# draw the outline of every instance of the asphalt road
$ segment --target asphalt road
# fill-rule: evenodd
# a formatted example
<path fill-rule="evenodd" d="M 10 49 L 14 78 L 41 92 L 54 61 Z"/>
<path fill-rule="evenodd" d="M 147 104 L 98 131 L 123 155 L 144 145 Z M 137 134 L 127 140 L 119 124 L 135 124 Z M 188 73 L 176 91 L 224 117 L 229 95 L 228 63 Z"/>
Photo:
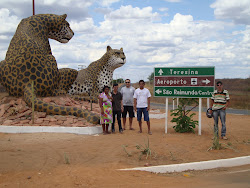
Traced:
<path fill-rule="evenodd" d="M 250 115 L 250 110 L 240 109 L 236 109 L 228 108 L 226 112 L 229 114 L 233 114 L 246 115 Z M 151 108 L 158 109 L 165 109 L 165 104 L 156 103 L 152 103 L 151 101 Z M 203 107 L 202 106 L 202 111 L 205 112 L 207 111 L 207 108 Z M 169 105 L 169 110 L 172 110 L 173 109 L 173 105 L 171 105 L 173 104 Z M 198 111 L 199 109 L 198 105 L 197 107 L 192 110 L 194 111 Z M 177 108 L 176 104 L 175 106 L 175 110 Z M 190 110 L 193 107 L 189 107 Z"/>
<path fill-rule="evenodd" d="M 221 188 L 245 188 L 250 187 L 250 170 L 249 165 L 244 165 L 246 166 L 242 166 L 231 168 L 221 168 L 209 171 L 202 171 L 201 173 L 197 172 L 192 172 L 195 173 L 194 177 L 198 176 L 197 177 L 199 183 L 193 183 L 191 187 L 203 187 L 208 188 L 212 187 Z M 192 179 L 195 180 L 196 178 Z"/>

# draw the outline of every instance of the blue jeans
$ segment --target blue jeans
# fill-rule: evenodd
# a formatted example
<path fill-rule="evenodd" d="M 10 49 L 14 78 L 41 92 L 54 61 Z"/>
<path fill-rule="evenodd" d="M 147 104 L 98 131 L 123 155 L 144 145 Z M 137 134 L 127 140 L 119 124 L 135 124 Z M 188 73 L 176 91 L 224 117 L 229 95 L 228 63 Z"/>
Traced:
<path fill-rule="evenodd" d="M 213 111 L 214 125 L 214 134 L 215 132 L 218 137 L 218 122 L 219 116 L 221 121 L 222 126 L 221 133 L 221 137 L 224 137 L 226 134 L 226 123 L 225 125 L 226 117 L 226 111 L 221 109 L 219 110 L 215 110 Z"/>
<path fill-rule="evenodd" d="M 147 110 L 147 107 L 143 108 L 137 108 L 137 119 L 140 123 L 142 116 L 142 112 L 144 116 L 144 121 L 149 121 L 149 114 Z"/>

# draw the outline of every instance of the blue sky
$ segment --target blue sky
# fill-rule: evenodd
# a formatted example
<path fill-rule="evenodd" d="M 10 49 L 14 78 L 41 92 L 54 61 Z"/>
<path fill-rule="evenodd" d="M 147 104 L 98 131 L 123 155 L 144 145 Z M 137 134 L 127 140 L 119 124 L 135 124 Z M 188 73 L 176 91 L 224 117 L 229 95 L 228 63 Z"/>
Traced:
<path fill-rule="evenodd" d="M 215 66 L 216 74 L 216 78 L 249 78 L 250 69 L 250 0 L 244 0 L 131 0 L 36 0 L 36 14 L 43 14 L 47 13 L 62 14 L 66 13 L 68 15 L 67 19 L 76 35 L 66 44 L 62 44 L 52 40 L 50 42 L 53 54 L 57 60 L 59 68 L 67 67 L 77 69 L 79 64 L 87 66 L 92 62 L 98 59 L 105 53 L 107 44 L 116 49 L 123 47 L 127 60 L 125 65 L 115 70 L 114 75 L 114 79 L 120 78 L 130 78 L 134 83 L 141 79 L 146 79 L 152 73 L 155 67 L 163 66 L 170 67 L 203 66 Z M 32 0 L 0 0 L 0 21 L 2 25 L 0 28 L 0 60 L 4 59 L 10 41 L 20 20 L 32 15 Z"/>

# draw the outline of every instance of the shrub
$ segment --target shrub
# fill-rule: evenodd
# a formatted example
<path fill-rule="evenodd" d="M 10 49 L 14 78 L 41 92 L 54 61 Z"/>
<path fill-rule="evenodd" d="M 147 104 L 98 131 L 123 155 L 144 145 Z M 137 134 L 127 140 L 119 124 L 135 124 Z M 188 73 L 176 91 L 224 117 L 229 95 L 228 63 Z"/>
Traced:
<path fill-rule="evenodd" d="M 171 121 L 171 122 L 175 122 L 177 124 L 172 128 L 174 128 L 176 132 L 184 133 L 185 132 L 193 132 L 194 134 L 194 128 L 198 125 L 198 121 L 195 121 L 191 118 L 196 114 L 194 113 L 188 115 L 192 110 L 193 109 L 198 105 L 198 101 L 196 99 L 190 98 L 180 98 L 179 100 L 179 104 L 176 110 L 171 110 L 171 116 L 175 116 Z M 193 104 L 194 104 L 196 105 L 190 109 L 187 110 L 187 107 Z"/>

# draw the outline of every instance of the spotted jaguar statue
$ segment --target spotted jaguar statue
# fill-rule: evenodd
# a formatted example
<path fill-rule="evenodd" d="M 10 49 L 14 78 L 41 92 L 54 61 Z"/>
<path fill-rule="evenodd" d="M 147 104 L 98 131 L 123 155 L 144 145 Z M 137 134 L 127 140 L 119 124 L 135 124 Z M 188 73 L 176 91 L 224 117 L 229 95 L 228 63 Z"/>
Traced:
<path fill-rule="evenodd" d="M 32 81 L 34 85 L 34 105 L 36 111 L 42 111 L 48 114 L 71 115 L 86 118 L 90 123 L 99 124 L 99 116 L 89 111 L 72 107 L 60 106 L 44 102 L 36 96 L 46 97 L 44 96 L 54 96 L 62 94 L 66 94 L 77 77 L 78 71 L 71 69 L 58 69 L 56 59 L 52 54 L 48 38 L 54 39 L 62 43 L 67 43 L 72 38 L 74 34 L 66 20 L 67 15 L 39 14 L 21 20 L 11 41 L 4 60 L 0 62 L 0 82 L 6 89 L 10 96 L 24 96 L 24 99 L 30 107 L 32 104 Z"/>
<path fill-rule="evenodd" d="M 86 96 L 85 98 L 96 101 L 98 95 L 102 90 L 105 85 L 110 86 L 112 85 L 113 73 L 116 68 L 123 66 L 126 62 L 126 57 L 124 53 L 122 47 L 120 50 L 116 49 L 113 49 L 109 46 L 107 46 L 107 52 L 98 60 L 93 62 L 85 69 L 78 71 L 78 75 L 76 79 L 73 83 L 71 89 L 69 90 L 69 94 L 74 95 Z"/>

